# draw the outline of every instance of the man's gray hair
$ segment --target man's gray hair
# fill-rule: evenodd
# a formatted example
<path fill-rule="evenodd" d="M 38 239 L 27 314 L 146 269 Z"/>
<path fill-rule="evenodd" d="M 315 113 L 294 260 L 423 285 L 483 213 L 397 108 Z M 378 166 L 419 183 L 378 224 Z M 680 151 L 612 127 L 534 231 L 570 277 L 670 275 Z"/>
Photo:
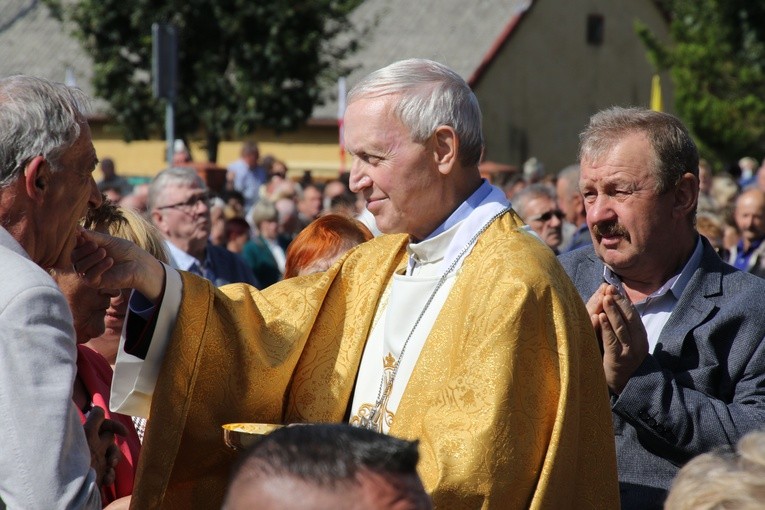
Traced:
<path fill-rule="evenodd" d="M 147 202 L 149 211 L 152 211 L 155 207 L 158 199 L 162 194 L 167 186 L 171 184 L 185 186 L 190 186 L 195 184 L 203 190 L 207 190 L 206 182 L 197 174 L 196 170 L 190 167 L 171 167 L 162 171 L 154 177 L 149 186 Z"/>
<path fill-rule="evenodd" d="M 524 221 L 528 221 L 527 217 L 526 208 L 531 201 L 540 198 L 548 198 L 555 202 L 556 198 L 555 192 L 548 185 L 541 183 L 536 183 L 528 186 L 521 190 L 513 197 L 512 204 L 513 208 Z"/>
<path fill-rule="evenodd" d="M 479 163 L 483 147 L 482 118 L 477 98 L 463 78 L 447 67 L 439 63 L 423 59 L 409 59 L 396 62 L 374 72 L 353 87 L 348 96 L 348 104 L 363 98 L 371 98 L 389 95 L 400 95 L 392 112 L 410 132 L 414 142 L 423 143 L 433 134 L 438 126 L 445 125 L 452 127 L 458 135 L 460 146 L 460 162 L 466 166 L 474 166 Z"/>
<path fill-rule="evenodd" d="M 42 155 L 50 164 L 53 171 L 59 170 L 58 164 L 61 157 L 78 139 L 89 107 L 89 99 L 81 90 L 40 78 L 22 75 L 18 75 L 0 79 L 0 187 L 5 187 L 21 175 L 25 166 L 32 158 Z"/>
<path fill-rule="evenodd" d="M 679 119 L 669 114 L 636 107 L 631 108 L 611 107 L 592 116 L 586 129 L 580 135 L 580 162 L 597 160 L 608 155 L 613 148 L 627 135 L 641 133 L 645 135 L 654 152 L 654 172 L 657 182 L 656 192 L 663 193 L 671 189 L 686 172 L 698 176 L 699 155 L 695 144 L 686 128 Z"/>
<path fill-rule="evenodd" d="M 579 193 L 580 166 L 577 163 L 564 168 L 558 173 L 557 180 L 564 183 L 567 196 L 562 198 L 569 199 L 574 195 Z"/>

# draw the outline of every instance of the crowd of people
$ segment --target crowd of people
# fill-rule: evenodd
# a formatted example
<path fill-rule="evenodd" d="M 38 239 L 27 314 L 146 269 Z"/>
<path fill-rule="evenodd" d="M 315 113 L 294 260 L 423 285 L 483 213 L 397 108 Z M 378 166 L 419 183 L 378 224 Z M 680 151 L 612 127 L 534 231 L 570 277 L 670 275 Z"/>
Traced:
<path fill-rule="evenodd" d="M 578 162 L 550 175 L 535 157 L 519 173 L 493 185 L 478 172 L 483 148 L 480 105 L 463 78 L 432 60 L 412 59 L 390 64 L 363 79 L 349 92 L 344 120 L 345 146 L 352 158 L 350 174 L 326 183 L 289 179 L 287 165 L 246 141 L 222 188 L 212 190 L 191 165 L 188 149 L 145 185 L 131 186 L 108 157 L 101 160 L 102 181 L 93 179 L 98 162 L 87 121 L 86 98 L 77 89 L 24 75 L 0 79 L 0 246 L 4 284 L 0 299 L 0 421 L 8 437 L 0 454 L 0 505 L 9 508 L 399 508 L 530 508 L 663 509 L 712 508 L 726 500 L 747 508 L 762 500 L 765 414 L 765 320 L 760 299 L 765 293 L 765 171 L 751 157 L 740 160 L 740 173 L 712 175 L 684 125 L 675 116 L 639 108 L 612 107 L 594 115 L 581 134 Z M 222 442 L 221 425 L 239 422 L 286 424 L 236 456 Z M 741 493 L 726 495 L 727 480 L 735 481 Z"/>
<path fill-rule="evenodd" d="M 165 241 L 170 263 L 174 268 L 189 271 L 209 279 L 219 286 L 243 281 L 262 290 L 290 275 L 306 274 L 311 267 L 324 268 L 350 248 L 372 237 L 373 224 L 364 213 L 364 196 L 350 192 L 347 174 L 327 182 L 314 182 L 310 175 L 299 182 L 287 178 L 287 165 L 271 156 L 260 157 L 257 143 L 249 141 L 243 144 L 241 158 L 229 165 L 225 188 L 212 190 L 191 165 L 179 163 L 158 173 L 149 183 L 127 192 L 118 192 L 129 185 L 127 179 L 116 174 L 114 162 L 108 157 L 101 162 L 103 178 L 96 184 L 110 202 L 144 214 L 159 229 Z M 294 251 L 302 253 L 297 266 L 287 267 L 287 252 L 290 245 Z M 297 235 L 310 226 L 310 237 Z M 306 251 L 299 248 L 303 243 L 310 243 Z M 144 199 L 138 198 L 136 194 L 146 193 Z"/>

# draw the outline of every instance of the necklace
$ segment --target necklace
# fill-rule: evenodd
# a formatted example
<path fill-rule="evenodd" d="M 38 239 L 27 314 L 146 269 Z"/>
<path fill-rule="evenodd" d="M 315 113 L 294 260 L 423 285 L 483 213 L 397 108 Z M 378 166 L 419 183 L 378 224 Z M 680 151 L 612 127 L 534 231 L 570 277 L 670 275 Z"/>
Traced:
<path fill-rule="evenodd" d="M 410 340 L 436 295 L 456 266 L 478 239 L 495 220 L 507 212 L 511 208 L 507 207 L 490 218 L 476 233 L 467 243 L 458 254 L 444 272 L 439 279 L 409 332 L 402 346 L 401 351 L 393 366 L 390 378 L 386 381 L 384 370 L 382 375 L 375 404 L 366 416 L 360 417 L 359 423 L 359 427 L 377 431 L 376 423 L 384 402 L 389 398 L 401 361 L 403 358 Z"/>

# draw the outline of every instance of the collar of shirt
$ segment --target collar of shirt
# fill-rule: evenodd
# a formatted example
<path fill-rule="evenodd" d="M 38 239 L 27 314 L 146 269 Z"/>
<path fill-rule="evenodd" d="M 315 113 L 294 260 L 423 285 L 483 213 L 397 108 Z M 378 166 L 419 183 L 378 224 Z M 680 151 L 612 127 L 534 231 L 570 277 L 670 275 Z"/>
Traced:
<path fill-rule="evenodd" d="M 753 241 L 751 243 L 748 250 L 745 251 L 743 245 L 743 240 L 739 240 L 737 244 L 737 253 L 744 256 L 748 258 L 762 243 L 765 239 L 765 238 L 761 238 Z"/>
<path fill-rule="evenodd" d="M 194 273 L 204 277 L 203 269 L 206 265 L 205 261 L 201 261 L 190 255 L 174 245 L 171 241 L 165 240 L 165 245 L 169 252 L 173 261 L 175 262 L 176 269 L 178 269 Z M 195 269 L 195 264 L 198 268 L 198 270 Z"/>
<path fill-rule="evenodd" d="M 699 236 L 694 251 L 689 259 L 684 266 L 680 273 L 676 274 L 668 280 L 657 290 L 640 302 L 634 305 L 643 304 L 660 297 L 671 291 L 675 301 L 679 300 L 681 295 L 696 270 L 700 264 L 703 252 L 703 245 Z M 620 292 L 624 293 L 623 285 L 619 276 L 615 273 L 606 265 L 604 265 L 603 277 L 606 282 L 617 287 Z"/>
<path fill-rule="evenodd" d="M 413 274 L 414 268 L 424 264 L 430 264 L 439 262 L 444 258 L 445 254 L 459 227 L 459 223 L 435 236 L 430 236 L 425 240 L 416 244 L 408 244 L 407 249 L 411 268 L 408 274 Z"/>

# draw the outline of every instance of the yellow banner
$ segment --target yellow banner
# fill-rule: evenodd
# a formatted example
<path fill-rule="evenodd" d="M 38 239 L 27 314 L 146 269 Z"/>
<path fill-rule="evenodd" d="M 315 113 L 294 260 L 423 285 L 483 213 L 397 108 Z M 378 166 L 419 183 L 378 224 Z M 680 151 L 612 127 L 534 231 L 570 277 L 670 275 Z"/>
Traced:
<path fill-rule="evenodd" d="M 650 109 L 655 111 L 662 112 L 663 110 L 663 104 L 661 88 L 660 79 L 659 75 L 655 74 L 652 79 L 651 93 L 650 98 Z"/>

